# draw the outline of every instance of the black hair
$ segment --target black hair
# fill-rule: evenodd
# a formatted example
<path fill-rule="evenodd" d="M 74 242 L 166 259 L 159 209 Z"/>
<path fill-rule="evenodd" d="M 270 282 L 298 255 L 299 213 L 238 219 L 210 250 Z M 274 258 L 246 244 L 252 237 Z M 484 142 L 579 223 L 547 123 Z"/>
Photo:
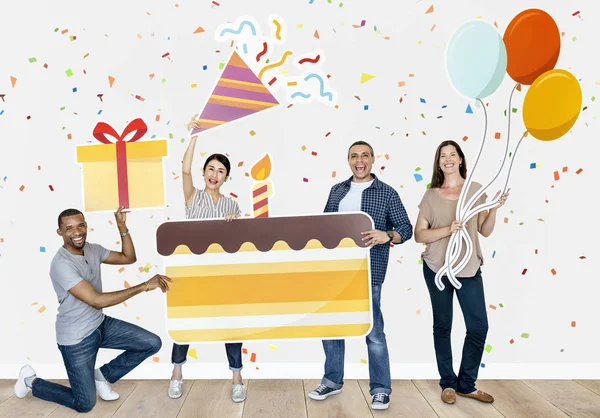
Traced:
<path fill-rule="evenodd" d="M 83 213 L 77 209 L 70 208 L 70 209 L 63 210 L 59 215 L 58 218 L 58 225 L 59 229 L 60 229 L 62 222 L 62 218 L 81 214 L 83 217 Z"/>
<path fill-rule="evenodd" d="M 367 146 L 370 150 L 371 156 L 374 157 L 374 151 L 372 146 L 368 143 L 364 141 L 356 141 L 349 147 L 348 152 L 348 159 L 350 156 L 350 151 L 352 147 L 360 145 Z"/>
<path fill-rule="evenodd" d="M 211 161 L 216 160 L 223 164 L 226 170 L 226 176 L 229 176 L 231 166 L 230 161 L 225 155 L 216 153 L 218 154 L 213 154 L 207 158 L 207 159 L 204 165 L 203 170 L 207 170 L 206 169 L 208 165 Z"/>

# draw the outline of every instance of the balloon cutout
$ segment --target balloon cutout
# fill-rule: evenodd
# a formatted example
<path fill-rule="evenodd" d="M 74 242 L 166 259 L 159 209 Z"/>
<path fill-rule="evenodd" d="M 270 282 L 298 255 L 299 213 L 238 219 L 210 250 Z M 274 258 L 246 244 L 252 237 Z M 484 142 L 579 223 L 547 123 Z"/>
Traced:
<path fill-rule="evenodd" d="M 549 14 L 542 10 L 536 9 L 529 9 L 520 13 L 512 19 L 506 30 L 503 38 L 508 57 L 507 71 L 511 78 L 521 84 L 530 85 L 542 74 L 554 68 L 557 62 L 560 51 L 560 33 L 555 21 Z"/>
<path fill-rule="evenodd" d="M 475 163 L 464 184 L 457 204 L 456 218 L 464 224 L 481 212 L 495 207 L 506 190 L 516 155 L 522 141 L 529 133 L 538 140 L 549 141 L 559 138 L 568 132 L 576 122 L 582 105 L 582 93 L 578 80 L 567 70 L 554 69 L 560 52 L 560 33 L 554 19 L 543 10 L 529 9 L 518 14 L 510 23 L 499 46 L 494 40 L 494 28 L 482 22 L 470 22 L 459 28 L 451 38 L 446 55 L 448 75 L 455 88 L 463 95 L 477 99 L 485 116 L 485 131 Z M 501 192 L 492 201 L 475 206 L 475 203 L 500 175 L 507 160 L 511 130 L 511 112 L 507 113 L 508 125 L 505 152 L 497 173 L 487 185 L 481 188 L 467 201 L 466 194 L 470 188 L 472 177 L 484 147 L 487 134 L 487 110 L 481 99 L 494 92 L 502 81 L 504 75 L 497 72 L 502 66 L 517 83 L 531 85 L 525 97 L 523 107 L 523 119 L 527 130 L 521 137 L 513 151 L 504 185 Z M 445 274 L 453 286 L 458 289 L 462 287 L 456 277 L 471 257 L 473 248 L 470 236 L 462 229 L 453 233 L 448 246 L 444 265 L 436 274 L 435 281 L 438 288 L 444 290 L 442 279 Z M 512 109 L 512 97 L 518 84 L 513 87 L 509 100 L 508 109 Z M 467 247 L 463 257 L 459 260 L 463 244 Z"/>
<path fill-rule="evenodd" d="M 580 112 L 582 104 L 582 90 L 577 80 L 569 71 L 556 69 L 547 72 L 538 77 L 528 90 L 524 100 L 523 111 L 523 117 L 525 125 L 530 134 L 540 140 L 549 141 L 554 140 L 562 136 L 570 130 L 576 121 Z"/>
<path fill-rule="evenodd" d="M 495 92 L 502 82 L 506 73 L 507 57 L 506 48 L 500 35 L 494 27 L 482 21 L 473 21 L 462 25 L 453 35 L 449 43 L 446 54 L 446 67 L 449 78 L 456 89 L 465 97 L 480 99 L 488 96 Z"/>

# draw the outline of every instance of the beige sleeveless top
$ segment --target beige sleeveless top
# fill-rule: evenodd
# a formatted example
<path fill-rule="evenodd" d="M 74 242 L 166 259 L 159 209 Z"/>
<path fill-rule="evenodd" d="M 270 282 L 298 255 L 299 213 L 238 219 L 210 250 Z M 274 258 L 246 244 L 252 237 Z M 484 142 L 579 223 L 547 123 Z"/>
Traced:
<path fill-rule="evenodd" d="M 458 199 L 454 200 L 448 199 L 442 196 L 437 188 L 428 189 L 419 205 L 420 213 L 429 224 L 430 229 L 432 229 L 449 226 L 456 218 L 456 210 Z M 464 269 L 457 274 L 456 277 L 465 278 L 474 276 L 481 265 L 483 265 L 483 257 L 481 248 L 479 242 L 477 227 L 477 214 L 466 223 L 468 224 L 467 231 L 473 243 L 473 250 L 472 255 Z M 427 244 L 425 251 L 422 254 L 422 260 L 436 273 L 444 266 L 446 251 L 452 236 L 449 236 L 437 241 Z M 483 186 L 476 182 L 472 182 L 465 203 Z M 477 201 L 473 207 L 481 204 L 486 201 L 487 195 L 484 193 Z M 463 243 L 461 255 L 458 260 L 461 260 L 466 251 L 464 241 Z"/>

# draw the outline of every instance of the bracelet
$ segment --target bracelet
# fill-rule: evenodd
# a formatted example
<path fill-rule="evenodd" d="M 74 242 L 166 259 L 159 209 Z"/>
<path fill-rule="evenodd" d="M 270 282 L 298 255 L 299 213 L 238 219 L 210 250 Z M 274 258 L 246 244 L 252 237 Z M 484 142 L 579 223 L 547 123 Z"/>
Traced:
<path fill-rule="evenodd" d="M 145 287 L 145 291 L 146 293 L 149 289 L 148 288 L 147 280 L 145 283 L 144 281 Z"/>
<path fill-rule="evenodd" d="M 129 236 L 129 230 L 128 230 L 124 232 L 120 232 L 120 235 L 123 237 L 127 236 L 128 234 Z"/>

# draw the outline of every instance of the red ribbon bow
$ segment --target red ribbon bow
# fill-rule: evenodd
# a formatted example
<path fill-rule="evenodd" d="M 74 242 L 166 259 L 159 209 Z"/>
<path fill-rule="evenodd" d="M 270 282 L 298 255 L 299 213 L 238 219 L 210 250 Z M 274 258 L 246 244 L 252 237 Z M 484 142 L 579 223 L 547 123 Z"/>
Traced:
<path fill-rule="evenodd" d="M 126 144 L 129 142 L 135 142 L 147 133 L 147 126 L 142 119 L 138 118 L 129 123 L 120 136 L 110 125 L 104 122 L 98 122 L 93 131 L 93 136 L 100 142 L 106 144 L 116 144 L 116 158 L 118 183 L 119 205 L 125 208 L 129 208 L 129 193 L 128 188 L 127 159 Z M 132 138 L 127 141 L 123 139 L 132 132 L 135 132 Z M 106 133 L 116 139 L 115 143 L 106 137 Z"/>

